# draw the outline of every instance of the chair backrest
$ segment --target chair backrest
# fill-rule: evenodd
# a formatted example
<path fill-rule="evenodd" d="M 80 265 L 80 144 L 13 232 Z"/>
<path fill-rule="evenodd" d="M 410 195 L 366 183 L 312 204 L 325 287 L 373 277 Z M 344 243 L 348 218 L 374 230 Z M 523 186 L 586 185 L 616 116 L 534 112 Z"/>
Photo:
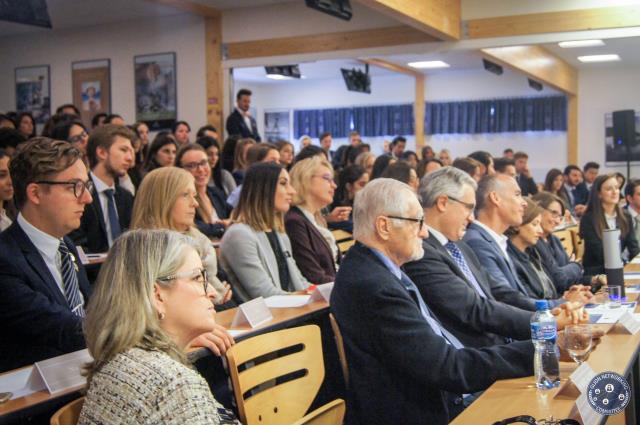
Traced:
<path fill-rule="evenodd" d="M 67 404 L 58 410 L 52 417 L 50 421 L 50 425 L 76 425 L 78 421 L 80 414 L 84 401 L 84 397 L 81 397 Z"/>
<path fill-rule="evenodd" d="M 581 261 L 584 254 L 585 247 L 584 246 L 584 241 L 579 234 L 579 232 L 576 227 L 576 229 L 571 229 L 571 234 L 574 248 L 575 258 L 576 256 L 576 261 Z"/>
<path fill-rule="evenodd" d="M 353 239 L 353 235 L 350 233 L 344 230 L 340 229 L 335 229 L 331 231 L 331 232 L 336 240 L 336 242 L 341 242 L 346 240 Z"/>
<path fill-rule="evenodd" d="M 315 410 L 292 424 L 293 425 L 342 425 L 343 423 L 345 411 L 345 402 L 341 399 L 336 399 Z"/>
<path fill-rule="evenodd" d="M 352 240 L 348 240 L 341 242 L 338 243 L 338 248 L 341 255 L 343 255 L 355 244 L 355 240 L 351 239 Z"/>
<path fill-rule="evenodd" d="M 560 230 L 562 231 L 557 231 L 553 233 L 561 242 L 563 247 L 569 257 L 574 253 L 574 246 L 572 236 L 570 230 Z"/>
<path fill-rule="evenodd" d="M 225 352 L 240 418 L 244 425 L 263 424 L 289 424 L 303 417 L 316 396 L 324 378 L 324 367 L 320 328 L 314 324 L 264 334 L 243 341 L 233 346 Z"/>
<path fill-rule="evenodd" d="M 349 376 L 348 367 L 344 345 L 343 339 L 341 333 L 339 326 L 333 314 L 331 313 L 329 314 L 331 326 L 334 333 L 336 345 L 343 374 L 345 385 L 348 389 L 349 381 Z"/>

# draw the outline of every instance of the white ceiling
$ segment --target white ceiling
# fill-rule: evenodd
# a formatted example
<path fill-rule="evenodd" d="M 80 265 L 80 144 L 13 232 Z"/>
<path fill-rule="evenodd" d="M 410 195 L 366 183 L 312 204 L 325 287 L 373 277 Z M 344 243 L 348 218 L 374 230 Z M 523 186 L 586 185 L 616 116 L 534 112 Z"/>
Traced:
<path fill-rule="evenodd" d="M 577 48 L 560 48 L 556 43 L 543 45 L 544 47 L 579 69 L 590 69 L 598 67 L 607 67 L 611 68 L 616 67 L 640 67 L 640 37 L 629 37 L 627 38 L 612 38 L 604 40 L 605 46 Z M 577 56 L 601 54 L 615 54 L 621 56 L 621 61 L 617 62 L 601 63 L 582 63 L 577 60 Z"/>

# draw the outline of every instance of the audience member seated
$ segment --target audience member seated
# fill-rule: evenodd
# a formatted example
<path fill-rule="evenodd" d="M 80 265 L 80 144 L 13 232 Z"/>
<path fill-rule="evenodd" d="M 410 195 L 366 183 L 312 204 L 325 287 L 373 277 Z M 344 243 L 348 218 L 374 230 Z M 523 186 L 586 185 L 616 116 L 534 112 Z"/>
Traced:
<path fill-rule="evenodd" d="M 381 175 L 382 178 L 391 178 L 402 182 L 409 185 L 416 193 L 418 188 L 419 182 L 418 177 L 415 169 L 410 166 L 407 162 L 401 161 L 397 161 L 396 163 L 389 165 Z"/>
<path fill-rule="evenodd" d="M 101 253 L 107 252 L 117 238 L 129 227 L 133 205 L 133 195 L 118 184 L 118 179 L 126 174 L 128 169 L 132 166 L 134 159 L 132 140 L 136 137 L 134 133 L 126 127 L 107 124 L 94 130 L 89 138 L 88 147 L 88 157 L 91 168 L 90 177 L 94 187 L 91 193 L 93 200 L 85 209 L 79 228 L 69 235 L 75 244 L 81 246 L 86 252 Z"/>
<path fill-rule="evenodd" d="M 287 171 L 279 165 L 272 163 L 256 163 L 247 170 L 238 205 L 231 214 L 234 224 L 227 229 L 221 243 L 221 259 L 238 299 L 243 302 L 262 296 L 281 295 L 305 289 L 310 285 L 300 272 L 291 254 L 292 248 L 284 227 L 284 216 L 290 207 L 295 191 L 291 185 Z"/>
<path fill-rule="evenodd" d="M 332 143 L 333 141 L 331 132 L 324 132 L 319 137 L 320 147 L 324 150 L 328 160 L 333 163 L 335 151 L 331 150 Z"/>
<path fill-rule="evenodd" d="M 472 158 L 468 157 L 463 157 L 461 158 L 457 158 L 453 161 L 452 166 L 466 172 L 468 174 L 478 183 L 482 178 L 481 169 L 482 164 Z"/>
<path fill-rule="evenodd" d="M 529 158 L 527 153 L 521 151 L 514 153 L 514 158 L 516 175 L 515 177 L 521 190 L 523 198 L 534 195 L 538 192 L 537 186 L 531 174 L 528 164 L 528 160 Z"/>
<path fill-rule="evenodd" d="M 293 144 L 285 140 L 281 140 L 277 142 L 276 141 L 275 145 L 278 149 L 280 156 L 280 162 L 289 172 L 293 164 L 294 158 L 294 148 Z"/>
<path fill-rule="evenodd" d="M 480 163 L 480 173 L 481 177 L 495 174 L 495 171 L 493 161 L 491 154 L 485 151 L 475 151 L 467 156 L 474 159 Z"/>
<path fill-rule="evenodd" d="M 0 128 L 0 149 L 3 149 L 6 154 L 11 157 L 14 156 L 16 150 L 19 145 L 27 140 L 19 131 L 11 128 Z"/>
<path fill-rule="evenodd" d="M 196 138 L 199 139 L 203 137 L 209 137 L 215 139 L 217 142 L 219 135 L 217 129 L 212 125 L 208 124 L 199 128 L 196 134 Z"/>
<path fill-rule="evenodd" d="M 13 119 L 9 116 L 5 114 L 0 114 L 0 129 L 6 128 L 11 129 L 16 129 L 16 125 Z"/>
<path fill-rule="evenodd" d="M 334 197 L 334 201 L 331 208 L 335 209 L 339 207 L 352 207 L 356 194 L 369 182 L 369 176 L 363 168 L 356 165 L 352 165 L 345 168 L 339 173 L 337 187 Z M 329 223 L 330 229 L 341 229 L 351 233 L 353 229 L 353 223 L 351 217 L 342 222 L 338 221 Z"/>
<path fill-rule="evenodd" d="M 108 114 L 104 113 L 98 113 L 93 116 L 91 123 L 92 129 L 94 129 L 104 124 L 104 121 Z"/>
<path fill-rule="evenodd" d="M 505 337 L 525 340 L 530 338 L 530 321 L 532 313 L 497 301 L 491 293 L 492 277 L 481 265 L 473 251 L 461 240 L 468 224 L 472 222 L 475 203 L 476 182 L 463 171 L 452 167 L 448 167 L 432 172 L 421 180 L 419 194 L 429 235 L 423 242 L 424 256 L 419 260 L 405 264 L 403 269 L 418 288 L 424 300 L 447 330 L 451 332 L 467 347 L 481 347 L 505 343 Z"/>
<path fill-rule="evenodd" d="M 406 146 L 406 138 L 401 136 L 395 136 L 390 145 L 390 150 L 389 155 L 398 160 L 402 159 L 402 156 Z"/>
<path fill-rule="evenodd" d="M 424 175 L 436 170 L 442 168 L 442 162 L 438 159 L 422 159 L 418 164 L 416 170 L 418 180 L 420 180 Z"/>
<path fill-rule="evenodd" d="M 45 138 L 34 138 L 20 146 L 10 165 L 10 171 L 15 191 L 14 198 L 20 214 L 11 226 L 0 234 L 0 320 L 3 324 L 0 331 L 0 373 L 39 361 L 85 348 L 82 331 L 85 303 L 90 294 L 90 286 L 74 245 L 66 235 L 80 226 L 80 222 L 84 206 L 92 202 L 91 193 L 92 186 L 79 150 L 66 141 L 56 141 Z"/>
<path fill-rule="evenodd" d="M 496 158 L 494 162 L 494 166 L 496 173 L 506 174 L 512 177 L 517 178 L 517 172 L 514 159 L 505 158 Z M 522 191 L 522 185 L 521 188 Z M 536 189 L 537 191 L 537 186 Z"/>
<path fill-rule="evenodd" d="M 209 280 L 215 291 L 215 297 L 216 304 L 222 304 L 228 302 L 231 298 L 230 286 L 218 278 L 218 270 L 216 253 L 208 237 L 202 234 L 194 225 L 194 218 L 198 204 L 196 200 L 197 193 L 195 188 L 193 175 L 184 170 L 172 167 L 163 167 L 153 171 L 146 176 L 139 189 L 134 204 L 131 225 L 131 229 L 167 229 L 182 233 L 192 238 L 200 247 L 202 261 L 209 275 Z"/>
<path fill-rule="evenodd" d="M 431 146 L 427 145 L 426 145 L 422 148 L 421 153 L 421 159 L 434 159 L 436 156 L 435 152 Z"/>
<path fill-rule="evenodd" d="M 34 118 L 31 112 L 25 112 L 18 113 L 16 122 L 17 124 L 17 130 L 26 138 L 24 139 L 29 139 L 36 136 L 36 126 Z"/>
<path fill-rule="evenodd" d="M 349 144 L 340 146 L 335 153 L 332 160 L 332 165 L 336 171 L 340 171 L 343 165 L 346 161 L 346 157 L 345 152 L 349 146 L 356 147 L 362 143 L 362 140 L 359 131 L 351 131 L 349 134 Z"/>
<path fill-rule="evenodd" d="M 312 144 L 312 140 L 310 136 L 306 135 L 304 135 L 300 137 L 298 141 L 298 146 L 302 149 Z"/>
<path fill-rule="evenodd" d="M 600 165 L 596 162 L 589 161 L 585 164 L 583 168 L 583 180 L 578 186 L 578 193 L 581 193 L 583 198 L 583 204 L 587 204 L 588 200 L 588 196 L 592 186 L 595 180 L 599 173 Z"/>
<path fill-rule="evenodd" d="M 563 204 L 563 209 L 569 210 L 571 202 L 568 194 L 566 189 L 564 185 L 564 175 L 559 169 L 553 168 L 548 171 L 548 172 L 545 178 L 544 191 L 552 194 L 556 196 L 560 199 Z"/>
<path fill-rule="evenodd" d="M 161 167 L 170 167 L 174 165 L 178 145 L 172 135 L 165 132 L 163 133 L 158 133 L 151 144 L 143 167 L 144 172 L 147 173 Z"/>
<path fill-rule="evenodd" d="M 196 211 L 195 223 L 199 231 L 209 237 L 220 238 L 230 223 L 229 217 L 231 210 L 230 206 L 226 202 L 226 197 L 222 191 L 216 187 L 208 185 L 211 179 L 211 171 L 210 164 L 204 149 L 198 144 L 187 144 L 182 146 L 178 152 L 176 159 L 176 165 L 190 172 L 194 178 L 195 187 L 197 193 L 196 200 L 198 204 Z"/>
<path fill-rule="evenodd" d="M 564 171 L 564 178 L 565 180 L 564 185 L 569 201 L 569 209 L 578 217 L 582 216 L 585 210 L 588 197 L 588 192 L 580 191 L 579 186 L 583 179 L 581 169 L 575 165 L 568 165 Z"/>
<path fill-rule="evenodd" d="M 76 106 L 72 104 L 64 104 L 59 106 L 56 110 L 56 114 L 59 115 L 61 114 L 72 115 L 79 119 L 80 115 L 80 112 Z"/>
<path fill-rule="evenodd" d="M 226 198 L 236 187 L 236 183 L 231 173 L 222 167 L 222 162 L 220 158 L 220 147 L 217 140 L 208 136 L 204 136 L 197 139 L 196 143 L 203 147 L 207 155 L 207 156 L 211 170 L 211 179 L 207 185 L 215 187 L 223 192 Z"/>
<path fill-rule="evenodd" d="M 245 172 L 248 167 L 246 160 L 247 154 L 249 149 L 252 145 L 257 144 L 255 140 L 248 138 L 244 139 L 241 139 L 237 141 L 234 153 L 234 162 L 232 175 L 235 181 L 238 186 L 242 184 Z"/>
<path fill-rule="evenodd" d="M 405 162 L 407 162 L 410 166 L 412 168 L 415 170 L 419 162 L 418 157 L 416 153 L 410 150 L 408 150 L 403 152 L 400 159 Z"/>
<path fill-rule="evenodd" d="M 138 137 L 140 142 L 140 146 L 136 153 L 136 165 L 141 167 L 147 155 L 150 146 L 149 133 L 149 128 L 145 122 L 140 121 L 133 124 L 133 129 Z"/>
<path fill-rule="evenodd" d="M 388 166 L 398 161 L 390 155 L 379 155 L 375 160 L 372 168 L 372 172 L 370 175 L 370 180 L 373 180 L 377 178 L 381 177 L 382 173 L 385 171 Z"/>
<path fill-rule="evenodd" d="M 14 192 L 9 168 L 10 158 L 3 149 L 0 149 L 0 233 L 10 226 L 15 218 L 15 209 L 13 203 L 13 196 Z"/>
<path fill-rule="evenodd" d="M 238 136 L 231 136 L 227 138 L 222 146 L 221 157 L 220 161 L 221 161 L 223 169 L 227 170 L 230 174 L 233 171 L 235 162 L 235 151 L 237 144 L 240 139 Z"/>
<path fill-rule="evenodd" d="M 294 158 L 293 163 L 295 163 L 311 157 L 320 155 L 328 158 L 325 151 L 321 148 L 317 146 L 311 145 L 300 150 L 300 151 Z"/>
<path fill-rule="evenodd" d="M 280 157 L 279 152 L 276 146 L 270 143 L 261 143 L 259 144 L 254 144 L 248 148 L 246 155 L 245 168 L 248 168 L 252 165 L 259 162 L 280 164 Z M 241 182 L 227 198 L 227 202 L 232 208 L 236 208 L 238 204 L 240 195 L 242 188 L 242 184 Z"/>
<path fill-rule="evenodd" d="M 447 424 L 459 411 L 463 394 L 484 390 L 498 379 L 531 376 L 533 372 L 533 346 L 529 340 L 480 349 L 467 348 L 435 319 L 413 282 L 400 268 L 403 264 L 423 258 L 422 239 L 427 236 L 422 209 L 414 193 L 407 185 L 394 180 L 380 178 L 367 185 L 357 197 L 354 207 L 354 236 L 357 242 L 347 253 L 337 274 L 329 305 L 339 325 L 344 341 L 350 381 L 347 396 L 347 423 L 368 424 Z"/>
<path fill-rule="evenodd" d="M 225 410 L 213 397 L 208 384 L 187 360 L 186 349 L 202 340 L 216 351 L 225 351 L 234 340 L 215 323 L 215 313 L 212 302 L 215 294 L 209 287 L 207 272 L 200 259 L 197 246 L 176 232 L 140 230 L 128 233 L 118 240 L 103 267 L 87 312 L 86 327 L 87 346 L 93 359 L 86 367 L 88 388 L 78 423 L 82 425 L 102 423 L 135 423 L 139 424 L 182 423 L 214 424 L 231 423 L 222 420 L 220 414 Z"/>
<path fill-rule="evenodd" d="M 442 149 L 439 153 L 438 158 L 441 162 L 443 166 L 451 166 L 453 163 L 453 159 L 452 159 L 450 151 L 447 149 Z"/>
<path fill-rule="evenodd" d="M 296 192 L 293 199 L 293 205 L 285 216 L 285 228 L 291 242 L 294 260 L 304 277 L 309 281 L 317 284 L 333 282 L 335 278 L 336 262 L 338 251 L 335 239 L 327 227 L 325 220 L 322 216 L 321 210 L 331 204 L 336 186 L 333 177 L 333 169 L 327 159 L 321 156 L 316 156 L 296 163 L 291 172 L 291 184 Z M 349 212 L 344 217 L 348 218 Z"/>
<path fill-rule="evenodd" d="M 640 179 L 631 179 L 625 187 L 624 191 L 626 203 L 625 209 L 629 214 L 632 220 L 631 221 L 636 239 L 640 241 Z"/>
<path fill-rule="evenodd" d="M 376 157 L 372 152 L 362 152 L 355 158 L 354 164 L 361 167 L 371 176 Z"/>
<path fill-rule="evenodd" d="M 242 138 L 250 138 L 257 142 L 261 142 L 261 140 L 255 118 L 251 115 L 250 110 L 252 91 L 243 88 L 238 91 L 236 97 L 236 107 L 232 113 L 227 117 L 226 124 L 227 132 L 229 136 L 239 136 Z"/>
<path fill-rule="evenodd" d="M 103 124 L 111 124 L 124 126 L 126 124 L 122 116 L 118 114 L 112 113 L 113 114 L 108 114 L 105 118 L 103 122 Z"/>
<path fill-rule="evenodd" d="M 49 137 L 55 140 L 62 140 L 70 142 L 72 144 L 82 152 L 84 157 L 86 158 L 87 147 L 89 136 L 85 126 L 77 117 L 73 117 L 72 119 L 64 120 L 55 125 L 52 129 Z"/>
<path fill-rule="evenodd" d="M 179 147 L 189 143 L 189 136 L 191 129 L 189 125 L 186 121 L 176 121 L 172 127 L 172 133 Z"/>
<path fill-rule="evenodd" d="M 585 252 L 583 258 L 583 265 L 586 273 L 591 275 L 604 273 L 604 260 L 602 236 L 605 229 L 620 229 L 621 249 L 629 260 L 634 258 L 640 251 L 633 229 L 632 220 L 628 212 L 619 206 L 620 190 L 615 174 L 598 175 L 592 186 L 587 207 L 580 221 L 580 235 L 584 241 Z"/>

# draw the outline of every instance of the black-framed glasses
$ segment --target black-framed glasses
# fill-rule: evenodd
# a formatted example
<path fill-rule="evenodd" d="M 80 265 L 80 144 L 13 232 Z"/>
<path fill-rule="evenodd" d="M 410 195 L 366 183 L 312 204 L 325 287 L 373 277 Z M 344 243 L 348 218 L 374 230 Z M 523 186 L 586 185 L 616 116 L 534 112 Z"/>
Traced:
<path fill-rule="evenodd" d="M 37 184 L 58 185 L 73 185 L 74 196 L 78 199 L 82 197 L 86 190 L 92 192 L 94 188 L 94 183 L 90 180 L 84 181 L 80 180 L 64 181 L 57 181 L 42 180 L 34 182 Z"/>
<path fill-rule="evenodd" d="M 451 196 L 447 196 L 448 198 L 449 199 L 462 205 L 467 209 L 470 211 L 474 211 L 475 210 L 476 204 L 474 203 L 468 203 L 460 200 L 456 198 Z"/>
<path fill-rule="evenodd" d="M 198 167 L 205 168 L 209 167 L 209 163 L 208 159 L 207 159 L 197 162 L 191 162 L 185 164 L 181 167 L 187 170 L 192 171 L 198 168 Z"/>
<path fill-rule="evenodd" d="M 529 415 L 521 415 L 514 417 L 508 418 L 500 421 L 494 422 L 494 425 L 522 424 L 537 425 L 581 425 L 578 421 L 569 418 L 565 419 L 555 419 L 552 417 L 545 419 L 537 420 L 533 417 Z"/>
<path fill-rule="evenodd" d="M 205 295 L 207 295 L 209 291 L 208 290 L 209 283 L 207 270 L 203 268 L 198 269 L 194 269 L 193 271 L 178 273 L 171 275 L 160 277 L 156 279 L 159 281 L 166 282 L 174 280 L 181 278 L 189 278 L 189 279 L 202 284 Z"/>
<path fill-rule="evenodd" d="M 420 218 L 412 218 L 408 217 L 394 216 L 389 215 L 386 217 L 393 219 L 403 220 L 412 222 L 419 223 L 419 229 L 420 231 L 423 227 L 424 223 L 424 216 Z"/>
<path fill-rule="evenodd" d="M 72 136 L 68 138 L 68 142 L 72 143 L 77 143 L 81 141 L 88 136 L 88 133 L 86 131 L 82 131 L 82 133 Z"/>
<path fill-rule="evenodd" d="M 549 211 L 547 212 L 551 213 L 551 214 L 554 219 L 558 219 L 562 217 L 562 215 L 561 213 L 548 208 L 544 208 L 544 210 Z"/>

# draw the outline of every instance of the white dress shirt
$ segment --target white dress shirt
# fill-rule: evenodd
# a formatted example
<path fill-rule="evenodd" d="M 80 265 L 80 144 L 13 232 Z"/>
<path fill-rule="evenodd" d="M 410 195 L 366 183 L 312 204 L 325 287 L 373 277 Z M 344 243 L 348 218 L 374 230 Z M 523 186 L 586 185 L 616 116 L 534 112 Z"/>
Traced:
<path fill-rule="evenodd" d="M 434 236 L 443 247 L 447 244 L 448 240 L 442 233 L 435 229 L 430 226 L 427 225 L 428 232 Z"/>
<path fill-rule="evenodd" d="M 0 212 L 0 232 L 3 231 L 9 227 L 12 223 L 11 219 L 7 216 L 6 211 L 7 210 L 1 209 Z"/>
<path fill-rule="evenodd" d="M 505 258 L 509 260 L 509 256 L 507 252 L 507 244 L 508 238 L 504 235 L 498 234 L 487 226 L 479 221 L 475 219 L 474 223 L 478 225 L 482 228 L 489 233 L 489 234 L 495 241 L 501 249 Z"/>
<path fill-rule="evenodd" d="M 236 109 L 241 115 L 247 127 L 251 132 L 252 130 L 252 126 L 250 116 L 248 111 L 246 112 L 243 111 L 236 107 Z"/>
<path fill-rule="evenodd" d="M 109 197 L 104 192 L 109 189 L 114 190 L 115 195 L 115 185 L 109 186 L 99 178 L 92 172 L 90 172 L 90 176 L 94 183 L 96 191 L 98 194 L 103 215 L 103 221 L 105 225 L 109 248 L 112 246 L 113 242 L 111 231 L 111 227 L 108 214 L 108 201 Z M 117 215 L 117 208 L 116 206 L 116 217 Z M 115 198 L 114 201 L 115 204 Z"/>

